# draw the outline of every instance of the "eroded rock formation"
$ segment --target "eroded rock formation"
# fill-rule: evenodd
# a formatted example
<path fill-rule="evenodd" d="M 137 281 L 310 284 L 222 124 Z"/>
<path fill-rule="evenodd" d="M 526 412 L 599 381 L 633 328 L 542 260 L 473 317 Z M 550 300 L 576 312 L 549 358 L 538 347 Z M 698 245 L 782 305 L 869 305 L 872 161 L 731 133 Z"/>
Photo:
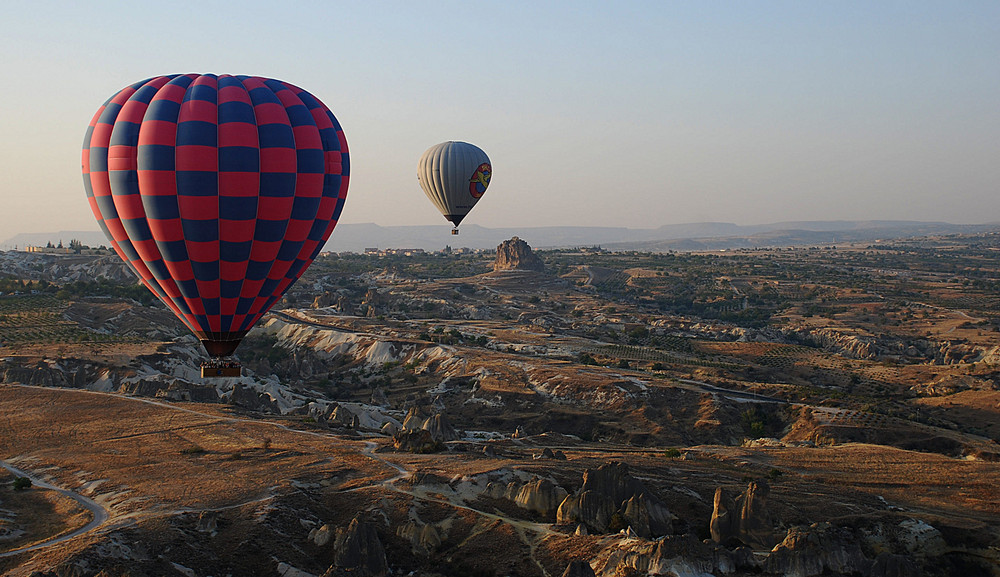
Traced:
<path fill-rule="evenodd" d="M 560 504 L 567 497 L 567 491 L 550 480 L 539 477 L 535 477 L 526 483 L 520 483 L 513 481 L 505 485 L 501 483 L 492 482 L 488 484 L 485 494 L 493 498 L 510 500 L 522 508 L 536 512 L 544 516 L 549 516 L 556 512 Z"/>
<path fill-rule="evenodd" d="M 672 532 L 672 516 L 665 506 L 636 479 L 629 474 L 627 464 L 612 462 L 595 470 L 589 469 L 584 472 L 582 485 L 580 491 L 565 498 L 557 510 L 557 523 L 583 523 L 591 530 L 601 533 L 630 528 L 640 537 L 665 535 Z"/>
<path fill-rule="evenodd" d="M 758 549 L 771 549 L 778 540 L 767 505 L 767 501 L 770 490 L 768 485 L 764 480 L 750 482 L 746 491 L 734 499 L 721 487 L 717 488 L 714 499 L 714 509 L 710 524 L 712 538 L 716 543 L 729 544 L 736 541 Z"/>
<path fill-rule="evenodd" d="M 778 544 L 768 556 L 764 564 L 765 572 L 798 577 L 809 577 L 827 574 L 867 574 L 872 562 L 864 555 L 860 543 L 848 529 L 833 526 L 828 523 L 815 523 L 807 527 L 801 526 L 791 528 L 782 542 Z"/>
<path fill-rule="evenodd" d="M 389 571 L 384 549 L 374 525 L 354 518 L 347 528 L 342 528 L 337 530 L 334 546 L 335 553 L 333 566 L 324 574 L 331 577 L 343 574 L 361 577 L 384 577 Z"/>
<path fill-rule="evenodd" d="M 597 577 L 591 566 L 587 561 L 579 560 L 574 560 L 569 564 L 564 572 L 563 572 L 561 577 Z"/>
<path fill-rule="evenodd" d="M 515 236 L 508 240 L 502 242 L 497 248 L 497 256 L 493 268 L 494 271 L 514 270 L 521 270 L 544 271 L 544 264 L 538 256 L 534 254 L 527 242 Z"/>

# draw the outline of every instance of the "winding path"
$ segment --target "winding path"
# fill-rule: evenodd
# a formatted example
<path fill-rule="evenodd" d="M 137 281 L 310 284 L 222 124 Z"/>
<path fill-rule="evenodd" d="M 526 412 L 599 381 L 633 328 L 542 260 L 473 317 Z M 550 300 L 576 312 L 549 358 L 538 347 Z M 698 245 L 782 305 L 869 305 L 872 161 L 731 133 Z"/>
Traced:
<path fill-rule="evenodd" d="M 32 485 L 57 492 L 76 501 L 92 513 L 93 519 L 82 527 L 64 535 L 58 536 L 51 539 L 9 551 L 0 553 L 0 558 L 8 557 L 40 549 L 61 543 L 96 529 L 105 523 L 109 518 L 109 513 L 104 507 L 89 498 L 69 490 L 48 483 L 26 472 L 12 466 L 4 461 L 0 461 L 0 466 L 17 476 L 31 479 Z"/>

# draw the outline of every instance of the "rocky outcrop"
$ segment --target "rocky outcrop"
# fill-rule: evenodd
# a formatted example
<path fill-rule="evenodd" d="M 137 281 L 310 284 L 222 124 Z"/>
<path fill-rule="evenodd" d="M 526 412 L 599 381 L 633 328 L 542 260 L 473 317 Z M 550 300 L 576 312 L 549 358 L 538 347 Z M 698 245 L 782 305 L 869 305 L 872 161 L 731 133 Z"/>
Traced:
<path fill-rule="evenodd" d="M 527 242 L 515 236 L 508 240 L 502 242 L 497 248 L 497 256 L 493 267 L 493 271 L 519 270 L 544 271 L 544 264 L 538 256 L 533 253 Z"/>
<path fill-rule="evenodd" d="M 613 549 L 606 552 L 595 565 L 599 575 L 673 575 L 694 576 L 731 574 L 738 571 L 742 574 L 759 571 L 751 551 L 746 548 L 739 548 L 733 551 L 706 543 L 689 534 L 682 536 L 668 536 L 654 542 L 643 540 L 626 540 Z"/>
<path fill-rule="evenodd" d="M 404 418 L 402 424 L 403 430 L 418 430 L 423 428 L 423 423 L 425 422 L 426 418 L 417 407 L 411 407 Z"/>
<path fill-rule="evenodd" d="M 316 545 L 321 547 L 327 544 L 335 534 L 335 529 L 326 524 L 325 524 L 320 527 L 311 529 L 308 535 L 308 539 Z"/>
<path fill-rule="evenodd" d="M 460 438 L 459 434 L 452 426 L 444 414 L 438 413 L 425 420 L 421 428 L 429 432 L 434 440 L 438 442 L 443 442 L 452 441 Z"/>
<path fill-rule="evenodd" d="M 442 443 L 434 440 L 430 432 L 424 429 L 417 429 L 415 430 L 401 430 L 393 435 L 393 443 L 395 450 L 416 453 L 428 453 L 440 451 L 444 448 Z"/>
<path fill-rule="evenodd" d="M 493 498 L 510 500 L 524 509 L 536 512 L 544 516 L 548 517 L 554 514 L 567 495 L 567 491 L 550 480 L 539 477 L 535 477 L 526 483 L 520 483 L 513 481 L 505 485 L 491 481 L 487 486 L 485 494 Z"/>
<path fill-rule="evenodd" d="M 750 482 L 746 491 L 734 499 L 721 487 L 717 488 L 714 499 L 714 509 L 710 524 L 711 538 L 717 543 L 728 545 L 737 542 L 759 549 L 771 549 L 779 539 L 773 530 L 773 523 L 766 503 L 770 490 L 767 483 L 762 480 Z"/>
<path fill-rule="evenodd" d="M 5 383 L 18 383 L 36 386 L 59 387 L 65 387 L 69 385 L 65 373 L 61 370 L 49 367 L 42 363 L 35 367 L 12 367 L 5 370 L 3 381 Z"/>
<path fill-rule="evenodd" d="M 265 413 L 280 414 L 280 408 L 275 400 L 265 393 L 256 390 L 250 387 L 239 385 L 235 385 L 230 398 L 230 403 L 249 410 Z"/>
<path fill-rule="evenodd" d="M 374 525 L 354 518 L 347 528 L 342 528 L 337 530 L 334 546 L 335 553 L 333 566 L 323 575 L 331 577 L 343 574 L 360 577 L 385 577 L 389 571 L 384 549 Z"/>
<path fill-rule="evenodd" d="M 795 342 L 799 342 L 813 346 L 851 358 L 862 359 L 874 359 L 881 351 L 875 336 L 858 334 L 828 327 L 818 328 L 809 327 L 787 330 L 785 334 Z"/>
<path fill-rule="evenodd" d="M 197 522 L 195 527 L 197 531 L 210 534 L 210 536 L 214 536 L 217 534 L 219 514 L 219 511 L 204 511 L 199 514 Z"/>
<path fill-rule="evenodd" d="M 672 532 L 672 516 L 665 506 L 636 479 L 629 474 L 627 464 L 612 462 L 595 470 L 589 469 L 584 472 L 582 488 L 576 494 L 567 496 L 557 510 L 557 523 L 583 523 L 592 531 L 600 533 L 616 531 L 630 527 L 640 537 L 665 535 Z"/>
<path fill-rule="evenodd" d="M 416 553 L 427 556 L 436 551 L 442 544 L 444 537 L 441 529 L 437 526 L 433 524 L 425 524 L 412 519 L 404 525 L 400 526 L 397 530 L 397 535 L 410 542 L 412 550 Z"/>
<path fill-rule="evenodd" d="M 858 540 L 849 529 L 832 526 L 828 523 L 816 523 L 807 527 L 801 526 L 791 528 L 782 542 L 776 545 L 765 561 L 764 568 L 766 572 L 793 577 L 809 577 L 827 574 L 867 574 L 873 562 L 865 556 Z"/>
<path fill-rule="evenodd" d="M 430 433 L 432 439 L 437 442 L 442 443 L 459 439 L 460 435 L 452 426 L 447 418 L 444 414 L 437 413 L 427 417 L 421 410 L 416 407 L 411 407 L 403 420 L 402 427 L 402 431 L 412 432 L 420 430 L 424 430 Z"/>
<path fill-rule="evenodd" d="M 569 564 L 564 572 L 563 572 L 561 577 L 597 577 L 591 566 L 587 561 L 579 560 L 574 560 Z"/>
<path fill-rule="evenodd" d="M 327 422 L 331 425 L 357 429 L 360 425 L 360 420 L 358 416 L 345 407 L 337 404 L 330 413 L 325 417 Z"/>
<path fill-rule="evenodd" d="M 314 298 L 311 308 L 316 309 L 325 308 L 331 306 L 335 301 L 337 295 L 329 291 L 325 291 Z"/>
<path fill-rule="evenodd" d="M 119 388 L 120 393 L 134 396 L 162 398 L 174 401 L 184 401 L 210 403 L 217 403 L 221 400 L 217 391 L 214 387 L 198 385 L 178 379 L 173 379 L 168 381 L 139 379 L 138 380 L 122 382 Z"/>

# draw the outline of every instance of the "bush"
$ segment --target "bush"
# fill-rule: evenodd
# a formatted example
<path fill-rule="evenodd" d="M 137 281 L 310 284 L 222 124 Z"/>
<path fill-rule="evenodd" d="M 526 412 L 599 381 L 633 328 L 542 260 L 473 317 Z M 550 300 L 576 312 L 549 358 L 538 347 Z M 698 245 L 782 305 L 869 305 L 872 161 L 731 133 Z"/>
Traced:
<path fill-rule="evenodd" d="M 181 450 L 181 454 L 200 454 L 205 452 L 205 449 L 199 446 L 190 446 L 192 447 L 187 447 Z"/>
<path fill-rule="evenodd" d="M 28 489 L 32 486 L 32 482 L 29 478 L 25 477 L 17 477 L 13 483 L 13 489 L 17 491 Z"/>
<path fill-rule="evenodd" d="M 670 459 L 679 458 L 681 454 L 680 450 L 676 448 L 667 448 L 664 453 L 665 457 Z"/>

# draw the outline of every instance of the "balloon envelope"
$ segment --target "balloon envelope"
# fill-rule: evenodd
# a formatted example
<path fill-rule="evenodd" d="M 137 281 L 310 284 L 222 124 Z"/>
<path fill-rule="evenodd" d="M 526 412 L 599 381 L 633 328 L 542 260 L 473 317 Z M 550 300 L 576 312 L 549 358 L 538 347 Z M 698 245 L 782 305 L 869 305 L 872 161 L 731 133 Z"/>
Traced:
<path fill-rule="evenodd" d="M 457 227 L 463 219 L 483 195 L 490 182 L 492 170 L 489 158 L 486 153 L 476 146 L 465 142 L 451 141 L 433 146 L 423 153 L 418 163 L 417 177 L 421 187 L 427 196 L 443 215 Z"/>
<path fill-rule="evenodd" d="M 91 208 L 115 251 L 153 292 L 200 338 L 211 356 L 230 355 L 255 322 L 286 292 L 319 253 L 337 223 L 348 191 L 349 157 L 345 135 L 329 108 L 309 93 L 283 81 L 249 76 L 185 74 L 154 77 L 126 87 L 110 98 L 95 114 L 84 138 L 82 158 L 83 180 Z"/>

